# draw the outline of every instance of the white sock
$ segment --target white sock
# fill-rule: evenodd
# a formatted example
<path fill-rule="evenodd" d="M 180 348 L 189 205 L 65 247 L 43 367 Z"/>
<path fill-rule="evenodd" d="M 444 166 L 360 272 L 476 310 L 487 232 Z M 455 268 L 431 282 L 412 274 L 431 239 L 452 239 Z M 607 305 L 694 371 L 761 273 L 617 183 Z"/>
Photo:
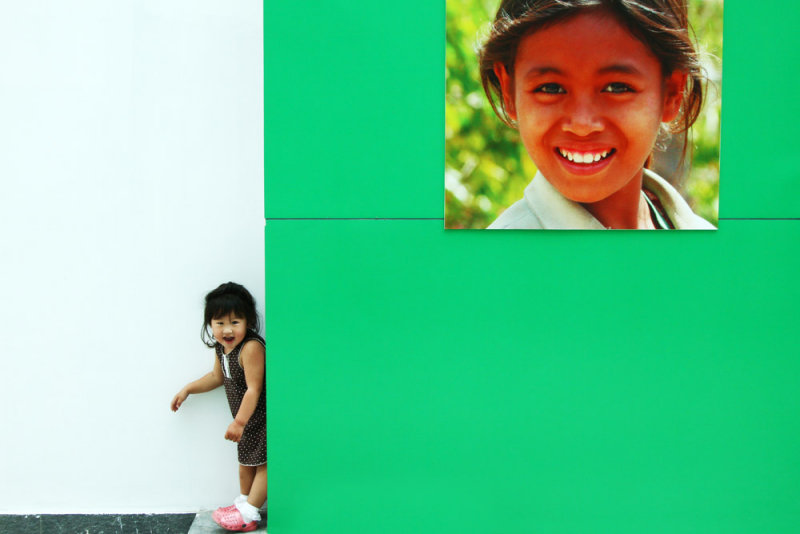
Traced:
<path fill-rule="evenodd" d="M 236 507 L 240 512 L 243 518 L 247 522 L 256 521 L 260 521 L 261 517 L 258 508 L 250 504 L 246 501 L 242 502 L 236 503 Z"/>
<path fill-rule="evenodd" d="M 237 504 L 241 502 L 246 502 L 249 496 L 249 495 L 244 494 L 240 494 L 237 498 L 234 499 L 234 504 Z"/>

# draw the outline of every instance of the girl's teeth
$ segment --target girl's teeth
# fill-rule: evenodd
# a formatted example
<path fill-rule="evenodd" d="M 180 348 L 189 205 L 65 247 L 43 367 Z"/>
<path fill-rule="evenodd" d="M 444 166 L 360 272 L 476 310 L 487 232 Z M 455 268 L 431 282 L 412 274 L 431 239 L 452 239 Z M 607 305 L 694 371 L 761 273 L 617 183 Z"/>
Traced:
<path fill-rule="evenodd" d="M 559 149 L 561 155 L 570 161 L 577 163 L 592 163 L 600 161 L 602 159 L 606 158 L 610 151 L 604 151 L 600 153 L 574 153 Z"/>

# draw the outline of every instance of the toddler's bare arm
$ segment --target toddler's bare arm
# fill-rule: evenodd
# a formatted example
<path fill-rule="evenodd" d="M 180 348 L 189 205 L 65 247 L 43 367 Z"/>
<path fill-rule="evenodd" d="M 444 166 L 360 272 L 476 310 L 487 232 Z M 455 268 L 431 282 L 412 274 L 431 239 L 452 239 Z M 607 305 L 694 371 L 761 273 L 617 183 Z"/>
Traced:
<path fill-rule="evenodd" d="M 219 361 L 216 357 L 212 371 L 200 378 L 186 385 L 173 399 L 171 403 L 171 407 L 172 411 L 177 411 L 190 394 L 204 393 L 215 389 L 223 384 L 223 376 Z"/>

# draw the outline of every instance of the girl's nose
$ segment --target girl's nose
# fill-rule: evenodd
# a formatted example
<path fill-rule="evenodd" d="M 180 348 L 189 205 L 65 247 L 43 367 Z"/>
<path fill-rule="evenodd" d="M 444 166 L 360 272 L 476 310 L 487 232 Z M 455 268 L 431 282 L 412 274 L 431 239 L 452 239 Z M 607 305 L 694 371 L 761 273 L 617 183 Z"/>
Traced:
<path fill-rule="evenodd" d="M 563 123 L 562 128 L 565 131 L 583 137 L 602 131 L 604 128 L 604 124 L 599 114 L 599 110 L 596 104 L 595 104 L 588 99 L 584 99 L 576 102 L 574 106 L 568 110 L 567 116 Z"/>

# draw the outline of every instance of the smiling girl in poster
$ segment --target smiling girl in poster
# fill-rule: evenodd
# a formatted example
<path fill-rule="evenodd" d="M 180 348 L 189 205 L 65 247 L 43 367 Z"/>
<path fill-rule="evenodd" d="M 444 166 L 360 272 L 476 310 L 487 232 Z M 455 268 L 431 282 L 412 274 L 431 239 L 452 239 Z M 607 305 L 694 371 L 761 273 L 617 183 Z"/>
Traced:
<path fill-rule="evenodd" d="M 479 53 L 482 83 L 494 110 L 503 121 L 518 129 L 524 146 L 539 170 L 524 192 L 524 197 L 508 208 L 488 228 L 497 229 L 715 229 L 712 225 L 697 215 L 667 181 L 648 169 L 660 130 L 665 127 L 682 137 L 685 153 L 688 128 L 694 123 L 702 107 L 704 79 L 688 29 L 686 0 L 502 0 L 489 36 Z"/>

